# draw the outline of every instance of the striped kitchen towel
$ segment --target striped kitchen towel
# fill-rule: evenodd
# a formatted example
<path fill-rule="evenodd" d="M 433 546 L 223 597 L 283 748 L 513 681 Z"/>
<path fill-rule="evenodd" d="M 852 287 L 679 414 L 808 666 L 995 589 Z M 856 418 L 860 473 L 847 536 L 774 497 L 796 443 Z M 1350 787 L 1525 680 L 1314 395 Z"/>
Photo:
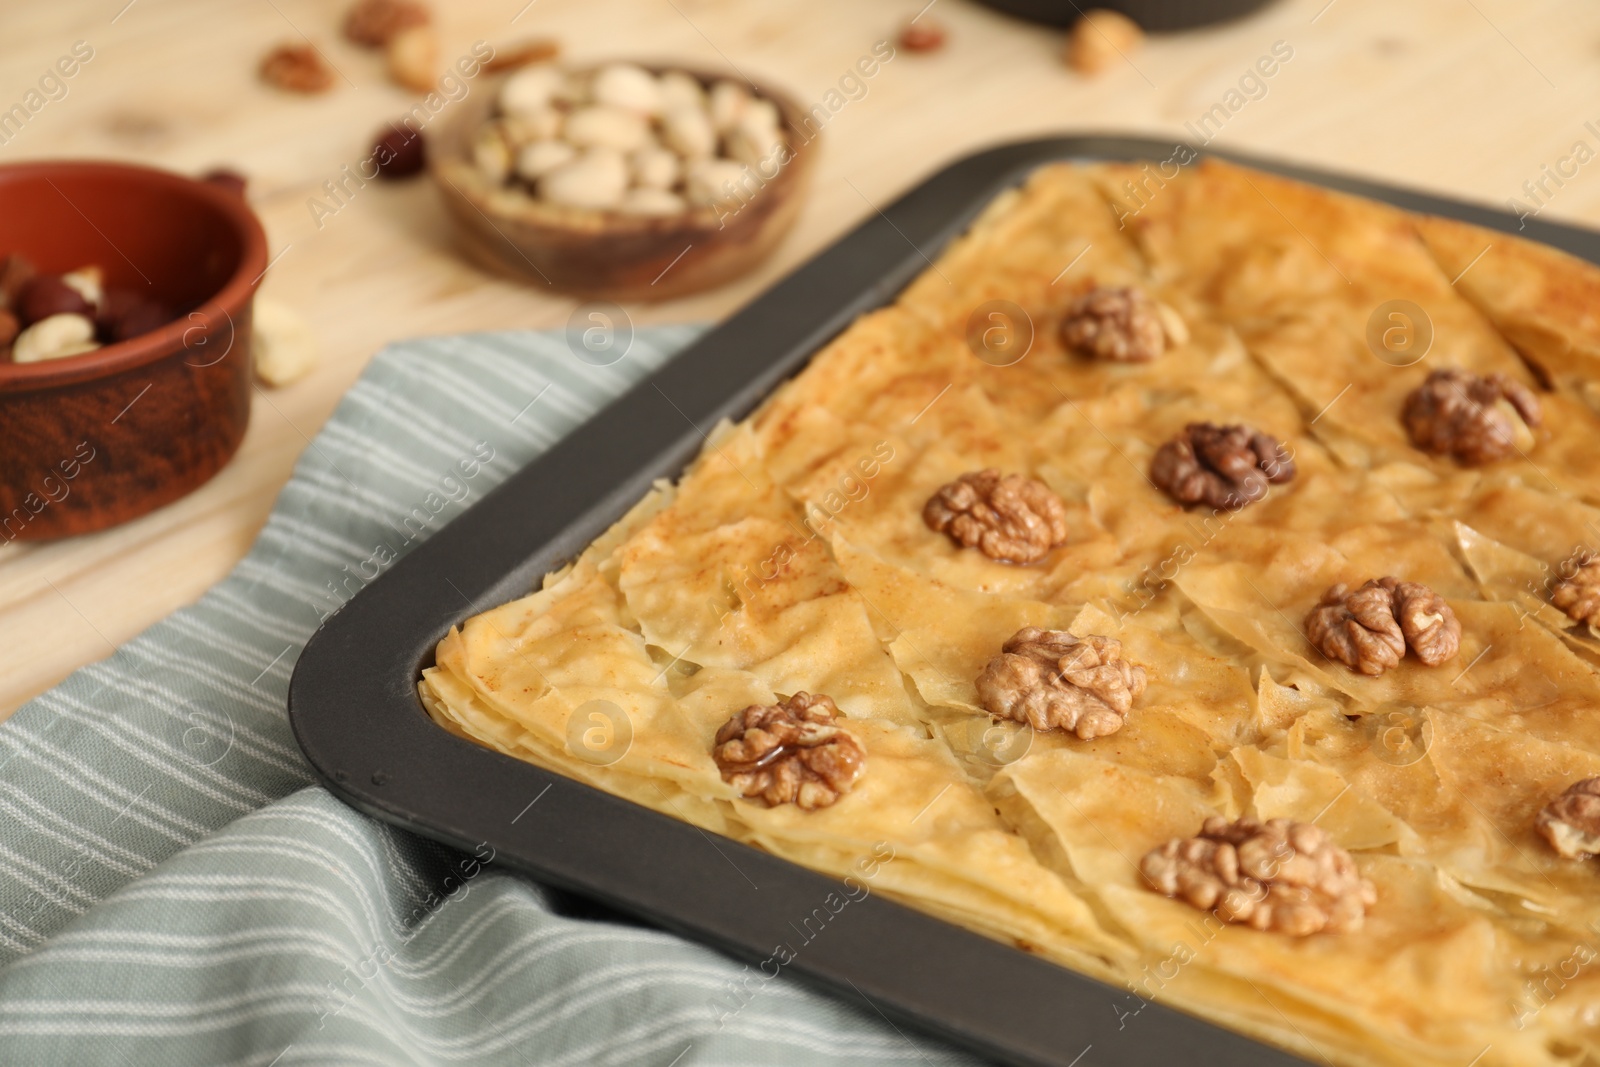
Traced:
<path fill-rule="evenodd" d="M 298 653 L 323 618 L 387 565 L 375 545 L 404 553 L 698 334 L 692 326 L 640 329 L 623 359 L 603 367 L 575 358 L 561 333 L 501 333 L 411 341 L 380 352 L 306 450 L 249 555 L 208 594 L 19 710 L 0 731 L 0 1064 L 214 1065 L 395 1064 L 957 1064 L 971 1059 L 784 978 L 750 983 L 747 968 L 669 934 L 643 927 L 358 814 L 315 785 L 286 725 L 285 692 Z"/>

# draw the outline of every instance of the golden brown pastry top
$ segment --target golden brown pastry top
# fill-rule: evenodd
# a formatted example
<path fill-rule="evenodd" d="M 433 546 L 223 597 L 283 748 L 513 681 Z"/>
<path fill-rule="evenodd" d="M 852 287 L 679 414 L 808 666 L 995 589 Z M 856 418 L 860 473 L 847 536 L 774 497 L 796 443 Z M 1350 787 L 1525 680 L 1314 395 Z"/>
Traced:
<path fill-rule="evenodd" d="M 1599 544 L 1600 272 L 1543 247 L 1215 162 L 1200 162 L 1152 190 L 1137 167 L 1050 165 L 999 198 L 890 306 L 862 317 L 742 424 L 721 427 L 678 485 L 660 487 L 541 591 L 473 618 L 444 640 L 421 688 L 431 713 L 450 729 L 714 831 L 873 889 L 1120 985 L 1132 993 L 1177 1005 L 1323 1061 L 1341 1064 L 1552 1066 L 1600 1055 L 1600 865 L 1562 857 L 1540 833 L 1539 813 L 1574 783 L 1600 775 L 1600 640 L 1588 629 L 1578 551 Z M 866 762 L 849 790 L 813 810 L 751 798 L 720 774 L 711 746 L 732 715 L 805 693 L 827 693 Z M 1266 826 L 1302 842 L 1321 875 L 1281 887 L 1259 930 L 1152 890 L 1141 857 L 1218 827 L 1192 861 L 1217 873 Z M 1406 402 L 1441 368 L 1531 391 L 1543 417 L 1512 422 L 1514 448 L 1475 466 L 1417 447 L 1405 419 Z M 1279 444 L 1295 475 L 1236 508 L 1180 500 L 1150 475 L 1160 449 L 1202 424 L 1248 428 Z M 1058 713 L 1029 717 L 1021 687 L 979 685 L 1010 640 L 1028 632 L 1067 634 L 1128 667 L 1126 685 L 1066 701 L 1119 727 L 1082 736 Z M 1028 560 L 998 558 L 928 525 L 923 510 L 942 488 L 985 470 L 1035 481 L 1061 506 L 1028 506 L 1050 536 Z M 1062 328 L 1093 292 L 1134 289 L 1165 313 L 1155 359 L 1085 358 L 1083 328 Z M 1380 576 L 1374 639 L 1391 653 L 1373 674 L 1307 633 L 1307 616 L 1337 606 L 1322 636 L 1356 618 L 1351 591 Z M 1005 367 L 968 345 L 969 319 L 1000 300 L 1031 322 L 1032 348 Z M 632 730 L 624 750 L 587 751 L 580 708 L 606 700 Z M 1154 350 L 1157 334 L 1142 317 L 1127 336 Z"/>

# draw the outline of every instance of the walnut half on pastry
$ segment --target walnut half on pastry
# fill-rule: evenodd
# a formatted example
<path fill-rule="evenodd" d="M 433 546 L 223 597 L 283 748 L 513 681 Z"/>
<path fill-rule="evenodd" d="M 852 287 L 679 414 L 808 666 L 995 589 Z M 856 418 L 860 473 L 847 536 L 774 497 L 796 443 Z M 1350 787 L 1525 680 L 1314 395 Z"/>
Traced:
<path fill-rule="evenodd" d="M 830 697 L 798 692 L 775 705 L 750 705 L 735 715 L 716 732 L 712 756 L 723 778 L 748 799 L 761 798 L 769 807 L 791 802 L 807 811 L 831 805 L 851 789 L 865 768 L 865 751 L 855 738 L 835 722 L 839 711 Z"/>
<path fill-rule="evenodd" d="M 995 716 L 1025 722 L 1035 730 L 1062 729 L 1085 740 L 1114 733 L 1122 728 L 1135 698 L 1146 689 L 1145 669 L 1122 658 L 1121 643 L 1113 638 L 1090 634 L 1081 639 L 1065 631 L 1028 627 L 1018 631 L 989 662 L 975 682 L 981 706 Z"/>
<path fill-rule="evenodd" d="M 1219 426 L 1208 422 L 1191 423 L 1158 450 L 1151 464 L 1150 479 L 1182 505 L 1205 504 L 1218 509 L 1237 510 L 1264 497 L 1269 485 L 1290 482 L 1297 474 L 1293 459 L 1281 443 L 1265 433 L 1242 425 Z"/>
<path fill-rule="evenodd" d="M 1560 579 L 1551 591 L 1552 603 L 1574 620 L 1592 626 L 1600 626 L 1600 556 L 1588 551 L 1583 551 L 1572 557 L 1562 570 L 1571 569 L 1571 575 Z"/>
<path fill-rule="evenodd" d="M 1139 868 L 1149 884 L 1168 897 L 1180 897 L 1198 909 L 1213 910 L 1223 921 L 1247 924 L 1256 929 L 1303 937 L 1317 932 L 1344 933 L 1361 928 L 1367 907 L 1376 902 L 1376 887 L 1362 876 L 1349 853 L 1332 842 L 1319 826 L 1278 818 L 1263 823 L 1246 817 L 1231 823 L 1217 815 L 1207 819 L 1197 837 L 1172 840 L 1144 855 Z"/>
<path fill-rule="evenodd" d="M 1065 348 L 1094 359 L 1113 362 L 1148 362 L 1162 355 L 1169 343 L 1182 344 L 1188 332 L 1175 312 L 1166 311 L 1140 289 L 1133 287 L 1097 287 L 1076 300 L 1067 310 L 1060 327 L 1060 337 Z M 1169 327 L 1169 320 L 1177 320 Z"/>
<path fill-rule="evenodd" d="M 1483 377 L 1458 368 L 1445 368 L 1433 371 L 1423 383 L 1407 397 L 1401 415 L 1413 445 L 1428 453 L 1452 455 L 1458 462 L 1474 467 L 1506 458 L 1516 451 L 1517 419 L 1526 427 L 1538 426 L 1542 417 L 1538 399 L 1526 386 L 1499 372 Z"/>
<path fill-rule="evenodd" d="M 1600 778 L 1591 777 L 1575 783 L 1541 810 L 1536 819 L 1536 828 L 1559 854 L 1568 859 L 1584 859 L 1600 853 Z"/>
<path fill-rule="evenodd" d="M 1003 475 L 991 468 L 965 474 L 938 489 L 924 506 L 923 520 L 930 529 L 947 534 L 958 546 L 976 547 L 990 558 L 1002 562 L 1028 564 L 1042 559 L 1054 548 L 1066 542 L 1068 533 L 1066 508 L 1060 497 L 1041 481 L 1017 475 Z"/>
<path fill-rule="evenodd" d="M 1368 676 L 1377 676 L 1400 663 L 1408 646 L 1426 666 L 1436 666 L 1452 658 L 1459 649 L 1461 626 L 1448 604 L 1427 585 L 1386 576 L 1369 581 L 1353 592 L 1343 582 L 1330 587 L 1305 621 L 1307 637 L 1324 655 Z"/>

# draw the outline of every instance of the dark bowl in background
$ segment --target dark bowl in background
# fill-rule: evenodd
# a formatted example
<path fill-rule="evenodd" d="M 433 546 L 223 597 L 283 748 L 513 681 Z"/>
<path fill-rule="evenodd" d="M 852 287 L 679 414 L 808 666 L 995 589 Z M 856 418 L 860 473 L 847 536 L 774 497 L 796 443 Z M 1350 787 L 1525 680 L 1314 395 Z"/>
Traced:
<path fill-rule="evenodd" d="M 1188 29 L 1243 17 L 1267 5 L 1272 0 L 1097 0 L 1080 6 L 1068 0 L 980 0 L 989 6 L 1018 17 L 1051 25 L 1069 26 L 1091 8 L 1106 8 L 1122 12 L 1148 32 L 1161 32 Z"/>
<path fill-rule="evenodd" d="M 189 493 L 214 475 L 234 453 L 248 424 L 251 381 L 250 334 L 252 297 L 267 264 L 265 234 L 241 196 L 225 187 L 157 169 L 109 162 L 51 161 L 0 166 L 0 256 L 19 252 L 48 274 L 95 264 L 103 269 L 106 284 L 156 298 L 180 313 L 178 319 L 141 336 L 71 357 L 24 364 L 0 361 L 0 542 L 46 539 L 98 530 L 130 519 Z"/>

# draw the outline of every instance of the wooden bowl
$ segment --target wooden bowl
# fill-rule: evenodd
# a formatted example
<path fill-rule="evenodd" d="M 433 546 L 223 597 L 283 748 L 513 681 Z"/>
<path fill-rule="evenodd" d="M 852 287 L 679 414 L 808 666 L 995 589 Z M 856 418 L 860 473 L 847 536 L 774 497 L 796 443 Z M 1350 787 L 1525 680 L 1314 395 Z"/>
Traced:
<path fill-rule="evenodd" d="M 647 217 L 551 205 L 489 185 L 469 159 L 472 134 L 492 115 L 504 75 L 475 91 L 441 133 L 429 135 L 430 170 L 453 218 L 465 253 L 483 266 L 570 293 L 619 301 L 658 301 L 705 290 L 748 274 L 773 251 L 796 221 L 817 149 L 818 131 L 805 128 L 808 115 L 792 98 L 765 85 L 754 85 L 755 93 L 777 105 L 793 156 L 745 204 L 732 211 L 697 208 L 673 217 Z M 654 73 L 679 69 L 708 85 L 718 80 L 742 81 L 741 77 L 665 63 L 639 62 Z"/>
<path fill-rule="evenodd" d="M 250 334 L 252 296 L 267 263 L 265 234 L 241 196 L 220 186 L 159 170 L 117 163 L 60 161 L 0 166 L 0 255 L 21 253 L 43 272 L 61 272 L 88 265 L 101 266 L 108 286 L 137 290 L 183 312 L 178 319 L 144 335 L 76 356 L 25 364 L 0 361 L 0 542 L 44 539 L 98 530 L 135 517 L 186 494 L 216 474 L 236 450 L 248 423 L 251 381 Z"/>

